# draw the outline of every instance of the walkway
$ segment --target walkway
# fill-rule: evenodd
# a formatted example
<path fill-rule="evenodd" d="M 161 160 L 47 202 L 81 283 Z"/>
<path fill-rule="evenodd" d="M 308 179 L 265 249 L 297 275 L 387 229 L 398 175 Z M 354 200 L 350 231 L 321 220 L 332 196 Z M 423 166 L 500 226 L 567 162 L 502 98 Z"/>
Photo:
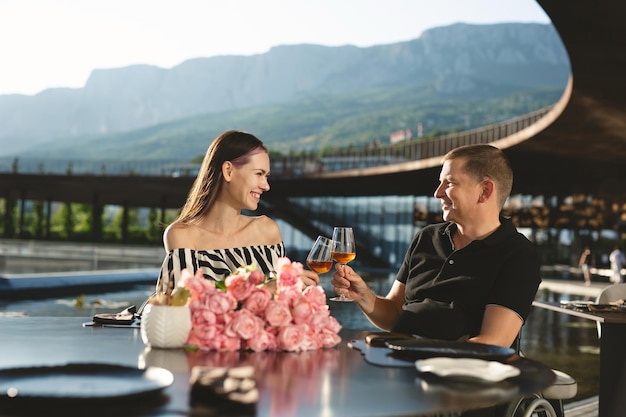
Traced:
<path fill-rule="evenodd" d="M 590 398 L 573 403 L 566 404 L 564 407 L 565 417 L 599 417 L 598 406 L 598 398 L 599 397 L 595 396 Z"/>

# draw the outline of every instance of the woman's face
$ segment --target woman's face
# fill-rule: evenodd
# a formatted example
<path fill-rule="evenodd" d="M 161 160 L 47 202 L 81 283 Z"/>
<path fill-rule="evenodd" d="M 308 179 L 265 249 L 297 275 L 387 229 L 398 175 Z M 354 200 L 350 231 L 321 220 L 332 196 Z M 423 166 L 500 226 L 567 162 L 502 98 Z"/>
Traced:
<path fill-rule="evenodd" d="M 230 178 L 230 183 L 227 189 L 231 197 L 241 205 L 241 207 L 250 210 L 256 210 L 258 206 L 262 193 L 270 189 L 268 179 L 270 171 L 270 162 L 268 153 L 264 152 L 260 152 L 251 156 L 249 160 L 246 164 L 232 167 Z"/>

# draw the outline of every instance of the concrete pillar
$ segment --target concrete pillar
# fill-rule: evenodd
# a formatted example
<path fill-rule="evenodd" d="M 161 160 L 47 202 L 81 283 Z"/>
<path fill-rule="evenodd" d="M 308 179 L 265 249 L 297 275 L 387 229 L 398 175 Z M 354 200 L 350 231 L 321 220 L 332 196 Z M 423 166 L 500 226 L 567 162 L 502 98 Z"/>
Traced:
<path fill-rule="evenodd" d="M 19 236 L 22 238 L 26 237 L 24 232 L 25 214 L 25 202 L 26 204 L 25 192 L 22 192 L 21 195 L 20 202 L 20 206 L 18 222 L 19 226 Z"/>
<path fill-rule="evenodd" d="M 49 198 L 46 202 L 45 226 L 44 235 L 45 239 L 49 239 L 51 235 L 51 227 L 52 203 L 50 199 Z"/>

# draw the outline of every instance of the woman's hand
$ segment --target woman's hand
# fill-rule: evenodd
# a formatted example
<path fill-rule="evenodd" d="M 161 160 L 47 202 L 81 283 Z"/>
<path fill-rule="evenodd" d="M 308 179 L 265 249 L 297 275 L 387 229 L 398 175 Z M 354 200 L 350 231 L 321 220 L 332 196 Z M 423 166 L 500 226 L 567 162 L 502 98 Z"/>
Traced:
<path fill-rule="evenodd" d="M 319 275 L 313 271 L 309 270 L 303 270 L 303 273 L 300 277 L 302 281 L 306 287 L 311 286 L 315 286 L 319 284 L 320 278 L 319 280 Z"/>

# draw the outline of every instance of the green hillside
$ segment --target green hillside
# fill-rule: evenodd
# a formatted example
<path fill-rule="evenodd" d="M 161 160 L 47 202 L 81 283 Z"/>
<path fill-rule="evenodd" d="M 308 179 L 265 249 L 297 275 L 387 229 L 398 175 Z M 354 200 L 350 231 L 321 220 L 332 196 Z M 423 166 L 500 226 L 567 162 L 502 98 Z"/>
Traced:
<path fill-rule="evenodd" d="M 45 157 L 49 159 L 75 159 L 166 160 L 179 160 L 190 159 L 204 153 L 212 139 L 224 130 L 239 129 L 251 132 L 264 141 L 272 151 L 284 153 L 353 146 L 360 147 L 375 143 L 387 144 L 391 133 L 399 129 L 409 128 L 416 132 L 418 123 L 422 123 L 424 138 L 487 125 L 525 114 L 556 102 L 563 92 L 557 89 L 541 89 L 522 91 L 485 89 L 485 97 L 437 94 L 431 86 L 416 85 L 409 88 L 374 88 L 359 92 L 335 96 L 320 96 L 304 98 L 287 105 L 267 105 L 240 110 L 205 114 L 129 132 L 85 137 L 80 141 L 82 146 L 76 147 L 76 137 L 57 140 L 42 147 L 23 153 L 22 157 Z"/>

